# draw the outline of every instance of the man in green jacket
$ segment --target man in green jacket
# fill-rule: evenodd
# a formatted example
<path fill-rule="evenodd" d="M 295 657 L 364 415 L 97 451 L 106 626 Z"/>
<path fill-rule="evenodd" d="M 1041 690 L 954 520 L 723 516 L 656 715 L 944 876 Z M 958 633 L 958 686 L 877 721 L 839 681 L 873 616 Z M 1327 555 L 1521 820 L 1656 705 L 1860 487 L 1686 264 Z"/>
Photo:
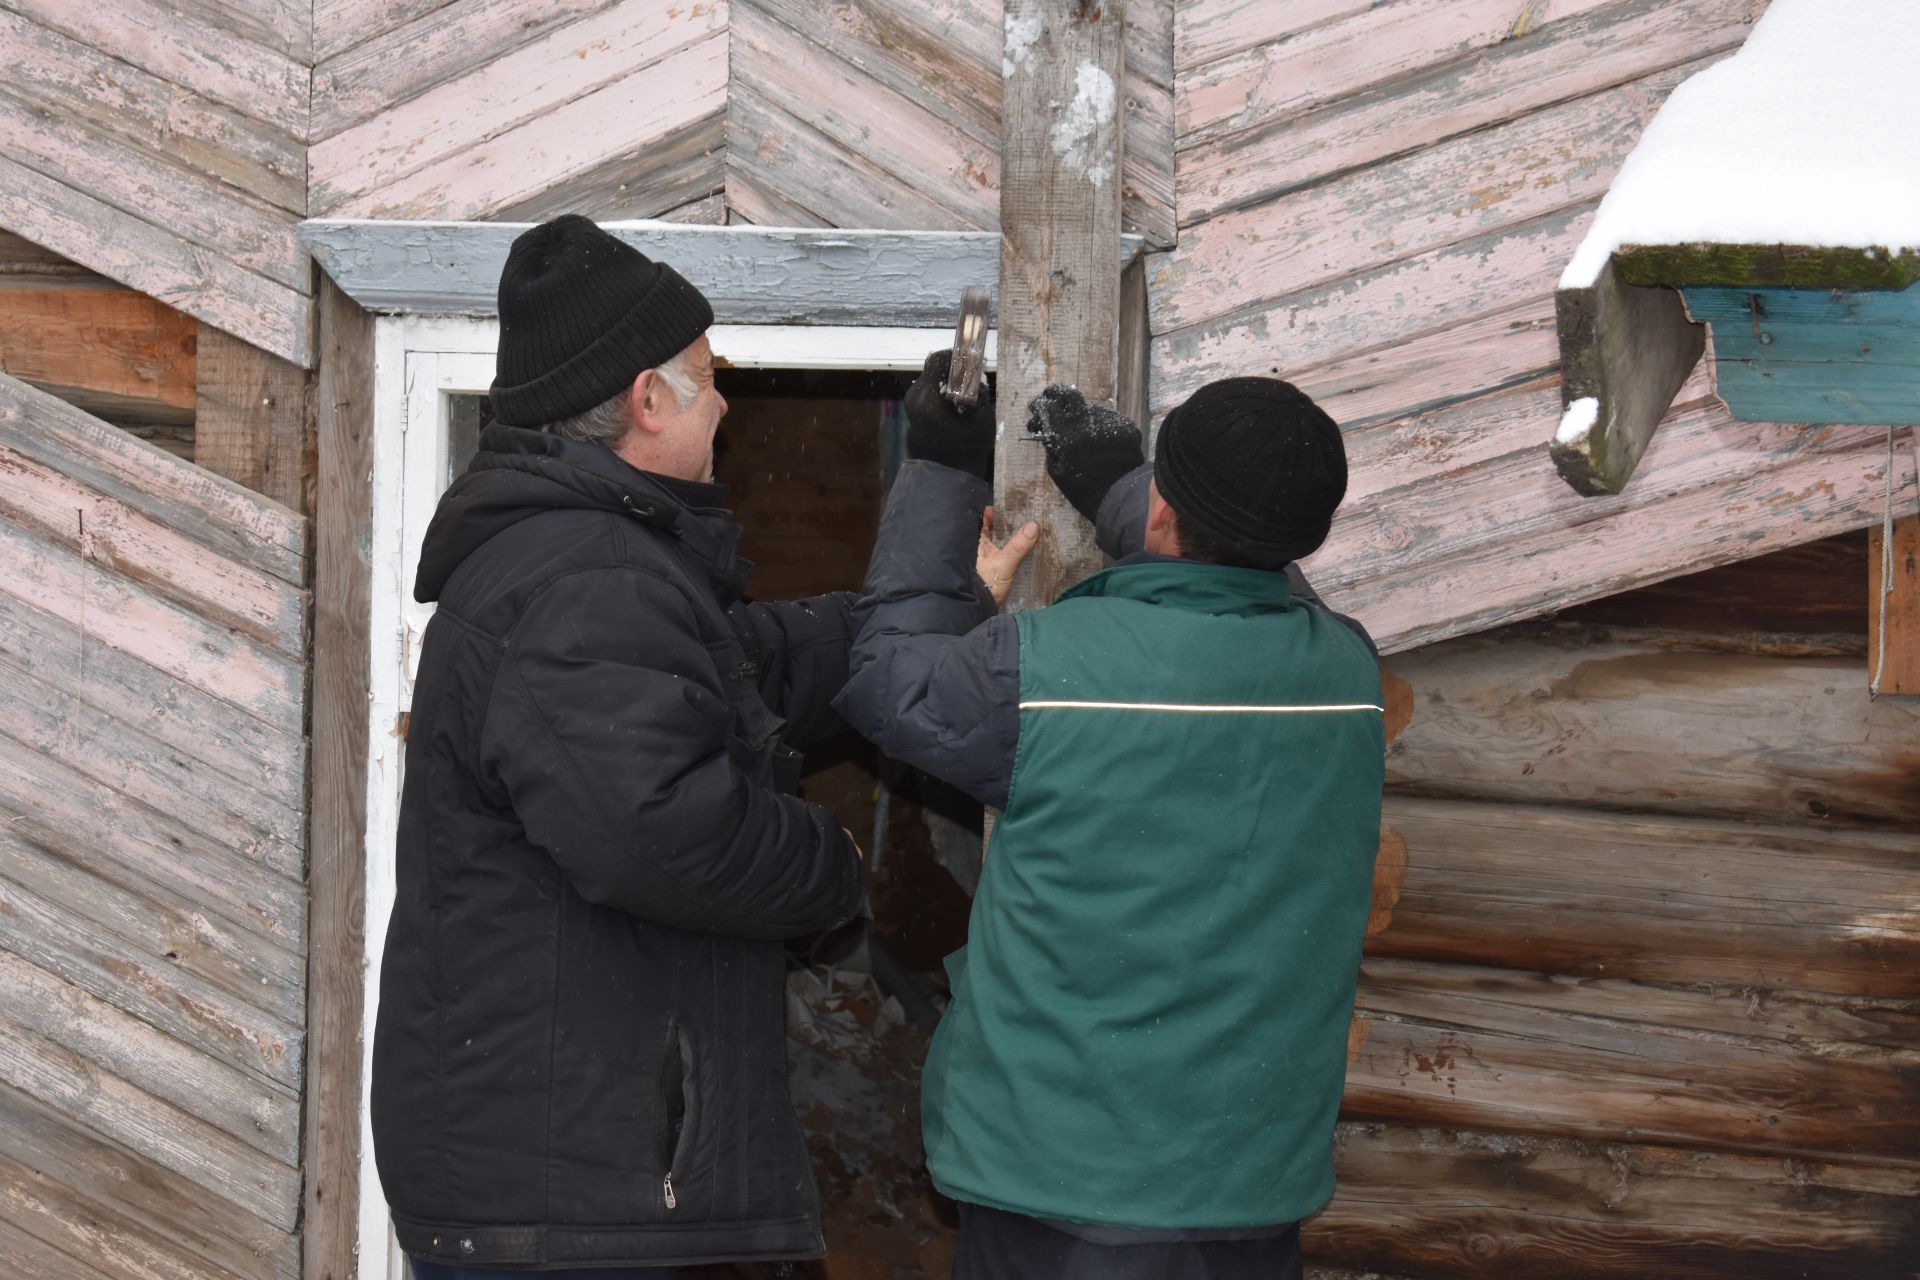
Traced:
<path fill-rule="evenodd" d="M 1321 606 L 1291 564 L 1321 545 L 1346 486 L 1339 428 L 1301 392 L 1277 379 L 1237 378 L 1203 387 L 1162 423 L 1150 477 L 1132 424 L 1060 387 L 1035 400 L 1030 428 L 1047 444 L 1050 474 L 1120 560 L 1041 609 L 994 618 L 973 555 L 988 490 L 967 450 L 989 451 L 991 427 L 953 416 L 932 392 L 933 361 L 907 402 L 915 457 L 897 480 L 862 594 L 850 681 L 835 705 L 889 754 L 949 780 L 999 810 L 965 949 L 948 961 L 954 994 L 925 1066 L 923 1125 L 932 1177 L 962 1208 L 956 1277 L 1219 1277 L 1299 1275 L 1298 1222 L 1333 1194 L 1331 1148 L 1379 826 L 1384 747 L 1379 670 L 1364 631 Z"/>

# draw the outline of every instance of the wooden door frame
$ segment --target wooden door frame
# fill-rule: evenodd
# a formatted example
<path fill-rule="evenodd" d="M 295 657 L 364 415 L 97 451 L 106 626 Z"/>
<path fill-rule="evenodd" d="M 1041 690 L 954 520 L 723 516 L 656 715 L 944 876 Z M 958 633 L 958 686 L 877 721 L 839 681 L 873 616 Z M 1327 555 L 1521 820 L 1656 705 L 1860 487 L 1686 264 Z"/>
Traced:
<path fill-rule="evenodd" d="M 376 641 L 404 647 L 403 454 L 409 353 L 491 353 L 497 334 L 493 285 L 519 224 L 315 222 L 300 231 L 329 276 L 322 286 L 316 529 L 313 750 L 304 1272 L 312 1280 L 393 1278 L 384 1200 L 374 1175 L 365 1100 L 377 959 L 392 898 L 391 865 L 368 858 L 369 843 L 389 840 L 397 808 L 400 669 L 375 663 Z M 989 233 L 781 230 L 610 223 L 615 234 L 684 271 L 715 303 L 715 350 L 734 367 L 916 369 L 926 352 L 948 343 L 962 286 L 998 281 L 999 236 Z M 1140 238 L 1128 237 L 1116 272 L 1135 256 Z"/>

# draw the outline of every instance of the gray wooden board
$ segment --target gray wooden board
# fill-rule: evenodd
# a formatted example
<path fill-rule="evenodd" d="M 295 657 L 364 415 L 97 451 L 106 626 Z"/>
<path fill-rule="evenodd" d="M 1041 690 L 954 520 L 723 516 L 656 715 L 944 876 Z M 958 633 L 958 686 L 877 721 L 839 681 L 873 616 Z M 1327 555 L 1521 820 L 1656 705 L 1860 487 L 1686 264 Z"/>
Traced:
<path fill-rule="evenodd" d="M 74 1054 L 80 1061 L 205 1123 L 287 1167 L 298 1166 L 300 1098 L 291 1088 L 272 1084 L 219 1061 L 22 958 L 0 948 L 0 992 L 14 1030 L 33 1034 Z"/>
<path fill-rule="evenodd" d="M 146 1239 L 159 1248 L 184 1257 L 203 1280 L 233 1275 L 251 1280 L 300 1280 L 299 1252 L 292 1236 L 205 1194 L 156 1163 L 92 1133 L 25 1094 L 0 1083 L 0 1155 L 63 1189 L 86 1212 L 61 1221 L 48 1237 L 122 1275 L 106 1261 L 113 1251 L 90 1233 L 109 1229 L 116 1240 Z"/>
<path fill-rule="evenodd" d="M 0 904 L 18 931 L 6 940 L 7 949 L 151 1025 L 227 1063 L 292 1090 L 300 1085 L 302 1036 L 300 1030 L 123 941 L 74 912 L 0 877 Z"/>
<path fill-rule="evenodd" d="M 939 327 L 952 324 L 962 288 L 999 279 L 999 235 L 991 232 L 936 232 L 722 227 L 659 223 L 608 227 L 620 238 L 654 258 L 666 261 L 708 295 L 719 323 Z M 497 282 L 512 241 L 532 224 L 357 221 L 316 219 L 300 223 L 299 233 L 328 274 L 350 298 L 369 310 L 497 315 Z M 1114 264 L 1115 277 L 1142 242 L 1138 236 L 1123 236 Z"/>
<path fill-rule="evenodd" d="M 303 1214 L 304 1274 L 312 1280 L 345 1280 L 354 1274 L 357 1245 L 363 991 L 365 952 L 364 915 L 368 736 L 371 496 L 366 480 L 372 469 L 374 418 L 373 319 L 331 282 L 323 279 L 319 292 L 321 359 L 315 393 L 317 446 L 314 646 L 312 670 L 312 785 L 309 887 L 311 936 Z"/>
<path fill-rule="evenodd" d="M 1124 63 L 1125 4 L 1073 7 L 1050 0 L 1011 0 L 1005 11 L 1009 56 L 1004 67 L 999 276 L 1002 314 L 996 399 L 1000 443 L 994 458 L 994 499 L 1001 535 L 1031 518 L 1040 524 L 1040 540 L 1017 576 L 1008 603 L 1016 609 L 1043 605 L 1103 563 L 1088 523 L 1077 516 L 1045 474 L 1044 451 L 1025 431 L 1027 404 L 1051 382 L 1072 383 L 1091 400 L 1113 405 L 1118 373 L 1120 273 L 1100 270 L 1122 241 L 1120 226 L 1121 113 L 1116 91 Z"/>
<path fill-rule="evenodd" d="M 183 461 L 18 380 L 0 374 L 0 443 L 203 543 L 226 556 L 261 569 L 294 585 L 303 585 L 306 577 L 306 521 L 298 514 L 246 490 L 243 486 Z"/>
<path fill-rule="evenodd" d="M 7 1259 L 14 1275 L 30 1278 L 44 1277 L 53 1280 L 111 1280 L 107 1276 L 73 1255 L 60 1251 L 57 1247 L 30 1234 L 23 1228 L 0 1218 L 0 1256 Z"/>
<path fill-rule="evenodd" d="M 172 678 L 219 697 L 285 731 L 298 732 L 304 717 L 305 666 L 297 657 L 272 650 L 94 562 L 5 521 L 0 521 L 0 553 L 12 571 L 0 585 L 0 595 L 47 608 L 110 644 L 139 657 Z"/>
<path fill-rule="evenodd" d="M 305 655 L 307 595 L 302 589 L 228 557 L 0 443 L 0 515 L 96 564 L 129 578 L 204 617 L 232 627 L 291 656 Z"/>
<path fill-rule="evenodd" d="M 104 789 L 72 768 L 0 732 L 0 819 L 10 823 L 15 834 L 84 864 L 112 863 L 123 884 L 125 876 L 191 896 L 205 911 L 214 912 L 297 951 L 303 944 L 305 894 L 299 882 L 247 861 L 172 815 Z"/>
<path fill-rule="evenodd" d="M 0 1012 L 0 1079 L 85 1122 L 88 1126 L 173 1170 L 181 1177 L 259 1217 L 290 1230 L 297 1222 L 300 1173 L 126 1082 L 94 1060 L 34 1035 Z"/>
<path fill-rule="evenodd" d="M 167 677 L 137 656 L 114 648 L 72 621 L 45 612 L 16 597 L 0 601 L 0 661 L 12 665 L 48 690 L 76 698 L 193 760 L 195 768 L 208 773 L 207 784 L 249 789 L 287 810 L 301 807 L 306 787 L 305 742 L 297 731 L 278 729 L 218 698 Z"/>
<path fill-rule="evenodd" d="M 88 1264 L 116 1280 L 229 1280 L 235 1273 L 213 1266 L 150 1229 L 142 1229 L 109 1207 L 41 1174 L 36 1168 L 0 1155 L 0 1220 L 10 1221 L 42 1241 L 87 1259 Z M 212 1203 L 223 1216 L 252 1219 L 251 1215 L 195 1186 L 191 1189 L 198 1199 Z M 48 1122 L 64 1126 L 72 1123 L 63 1117 Z M 35 1280 L 67 1280 L 58 1275 Z"/>
<path fill-rule="evenodd" d="M 305 957 L 200 909 L 199 903 L 126 873 L 103 859 L 83 865 L 12 834 L 10 829 L 0 832 L 0 875 L 46 900 L 58 902 L 157 961 L 162 960 L 294 1026 L 303 1020 L 305 1007 Z"/>
<path fill-rule="evenodd" d="M 1610 262 L 1590 288 L 1558 290 L 1555 311 L 1561 347 L 1563 405 L 1588 397 L 1598 401 L 1594 422 L 1588 430 L 1572 438 L 1555 437 L 1550 447 L 1554 463 L 1567 483 L 1582 495 L 1618 494 L 1626 485 L 1660 422 L 1705 349 L 1705 327 L 1689 320 L 1680 294 L 1673 289 L 1620 284 Z"/>

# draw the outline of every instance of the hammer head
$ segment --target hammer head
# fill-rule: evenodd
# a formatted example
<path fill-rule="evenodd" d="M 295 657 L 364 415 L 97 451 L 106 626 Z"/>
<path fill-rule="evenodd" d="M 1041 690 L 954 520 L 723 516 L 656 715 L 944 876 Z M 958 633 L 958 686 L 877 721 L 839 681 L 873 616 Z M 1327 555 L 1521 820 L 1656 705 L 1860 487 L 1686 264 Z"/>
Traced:
<path fill-rule="evenodd" d="M 989 326 L 990 294 L 986 287 L 970 286 L 963 290 L 955 332 L 948 378 L 940 391 L 958 411 L 970 412 L 978 403 L 985 376 L 985 346 Z"/>

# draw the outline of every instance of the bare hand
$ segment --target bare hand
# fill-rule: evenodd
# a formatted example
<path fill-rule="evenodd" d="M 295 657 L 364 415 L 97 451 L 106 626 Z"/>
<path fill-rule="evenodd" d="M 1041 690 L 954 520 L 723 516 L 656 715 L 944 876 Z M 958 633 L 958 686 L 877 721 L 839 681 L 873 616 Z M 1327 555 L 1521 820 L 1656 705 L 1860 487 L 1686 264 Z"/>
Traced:
<path fill-rule="evenodd" d="M 1009 596 L 1017 569 L 1038 542 L 1039 526 L 1031 520 L 1010 536 L 1004 546 L 995 544 L 992 537 L 993 507 L 984 509 L 976 562 L 976 573 L 989 589 L 996 606 L 1003 606 Z"/>

